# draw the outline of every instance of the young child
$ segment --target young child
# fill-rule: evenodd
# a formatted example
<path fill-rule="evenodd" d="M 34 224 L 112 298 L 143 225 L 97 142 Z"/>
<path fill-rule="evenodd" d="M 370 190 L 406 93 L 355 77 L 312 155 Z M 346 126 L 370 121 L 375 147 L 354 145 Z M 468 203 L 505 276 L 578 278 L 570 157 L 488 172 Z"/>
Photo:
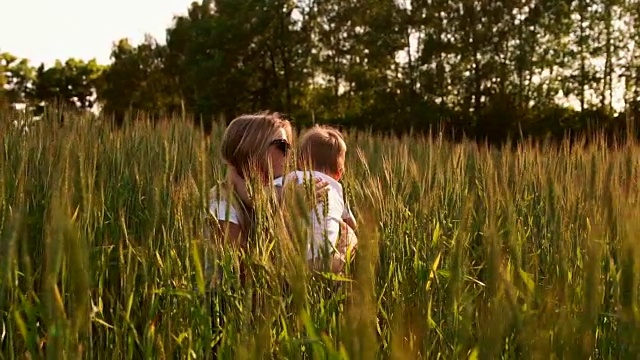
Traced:
<path fill-rule="evenodd" d="M 285 182 L 296 180 L 300 184 L 313 178 L 319 178 L 329 182 L 327 196 L 324 202 L 318 204 L 316 208 L 311 213 L 312 233 L 307 245 L 307 260 L 315 265 L 319 265 L 326 254 L 331 257 L 331 269 L 335 272 L 340 272 L 346 260 L 346 252 L 357 244 L 357 240 L 353 231 L 357 227 L 353 214 L 344 199 L 343 189 L 340 181 L 344 172 L 347 146 L 340 132 L 330 127 L 322 126 L 315 126 L 302 135 L 299 143 L 298 168 L 303 170 L 294 171 L 285 176 Z M 340 220 L 344 221 L 349 227 L 341 229 Z M 341 237 L 341 231 L 348 232 Z M 311 169 L 305 172 L 305 168 Z"/>

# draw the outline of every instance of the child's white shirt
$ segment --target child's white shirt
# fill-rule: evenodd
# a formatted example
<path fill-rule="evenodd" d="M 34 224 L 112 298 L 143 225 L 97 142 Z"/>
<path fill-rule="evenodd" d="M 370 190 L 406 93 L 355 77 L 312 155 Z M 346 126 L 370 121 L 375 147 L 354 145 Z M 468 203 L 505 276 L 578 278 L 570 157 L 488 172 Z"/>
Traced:
<path fill-rule="evenodd" d="M 307 244 L 307 260 L 313 259 L 319 256 L 323 256 L 324 247 L 328 245 L 328 254 L 332 253 L 337 244 L 340 231 L 340 220 L 351 219 L 355 222 L 353 214 L 344 199 L 343 187 L 337 180 L 319 171 L 293 171 L 284 177 L 285 182 L 296 180 L 298 184 L 302 184 L 306 180 L 313 178 L 319 178 L 328 182 L 329 186 L 327 201 L 319 204 L 315 210 L 310 213 L 312 228 L 312 233 Z M 282 183 L 281 177 L 274 183 Z"/>

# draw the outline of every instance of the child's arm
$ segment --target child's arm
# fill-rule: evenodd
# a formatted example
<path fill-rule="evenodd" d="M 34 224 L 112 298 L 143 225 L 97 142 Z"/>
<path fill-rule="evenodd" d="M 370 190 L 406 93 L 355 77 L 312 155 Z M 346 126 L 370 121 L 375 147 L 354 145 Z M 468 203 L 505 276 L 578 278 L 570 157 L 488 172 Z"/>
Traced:
<path fill-rule="evenodd" d="M 342 216 L 342 220 L 353 230 L 357 230 L 357 226 L 354 215 L 353 214 L 350 208 L 345 203 L 345 208 Z"/>
<path fill-rule="evenodd" d="M 355 231 L 357 229 L 357 225 L 353 217 L 352 216 L 348 216 L 350 217 L 343 218 L 343 220 L 349 227 Z"/>
<path fill-rule="evenodd" d="M 348 260 L 354 256 L 357 249 L 358 240 L 352 228 L 344 221 L 341 226 L 340 236 L 336 245 L 336 252 L 333 254 L 331 266 L 333 272 L 339 273 L 343 271 Z"/>

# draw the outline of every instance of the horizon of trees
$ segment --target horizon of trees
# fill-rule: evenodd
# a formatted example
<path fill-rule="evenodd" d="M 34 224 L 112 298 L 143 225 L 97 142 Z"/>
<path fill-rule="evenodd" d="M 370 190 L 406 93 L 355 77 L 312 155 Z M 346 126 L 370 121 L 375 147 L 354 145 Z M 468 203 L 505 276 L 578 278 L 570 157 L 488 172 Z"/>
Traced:
<path fill-rule="evenodd" d="M 509 135 L 555 136 L 599 129 L 618 131 L 640 111 L 640 0 L 506 0 L 499 2 L 477 2 L 464 0 L 307 0 L 204 0 L 192 3 L 186 15 L 175 18 L 163 44 L 150 37 L 134 47 L 127 38 L 115 41 L 109 65 L 99 65 L 93 60 L 69 59 L 49 67 L 32 67 L 27 60 L 4 53 L 0 55 L 0 104 L 25 103 L 32 107 L 56 103 L 86 111 L 94 107 L 94 97 L 103 113 L 120 123 L 130 112 L 141 111 L 160 119 L 176 112 L 188 112 L 207 125 L 214 119 L 233 119 L 237 114 L 268 109 L 288 113 L 299 123 L 328 122 L 344 126 L 389 131 L 425 130 L 440 125 L 457 135 L 464 134 L 501 142 Z M 565 104 L 571 98 L 574 108 Z"/>

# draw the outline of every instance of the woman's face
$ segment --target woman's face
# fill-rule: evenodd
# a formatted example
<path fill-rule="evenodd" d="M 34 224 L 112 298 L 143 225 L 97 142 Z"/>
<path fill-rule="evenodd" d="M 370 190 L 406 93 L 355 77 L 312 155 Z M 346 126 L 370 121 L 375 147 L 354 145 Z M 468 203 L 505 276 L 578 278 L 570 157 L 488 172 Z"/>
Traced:
<path fill-rule="evenodd" d="M 290 143 L 287 137 L 287 133 L 284 128 L 280 128 L 277 133 L 272 140 L 269 147 L 267 154 L 269 163 L 271 164 L 274 178 L 277 178 L 284 175 L 284 169 L 287 155 L 289 151 L 290 147 Z"/>

